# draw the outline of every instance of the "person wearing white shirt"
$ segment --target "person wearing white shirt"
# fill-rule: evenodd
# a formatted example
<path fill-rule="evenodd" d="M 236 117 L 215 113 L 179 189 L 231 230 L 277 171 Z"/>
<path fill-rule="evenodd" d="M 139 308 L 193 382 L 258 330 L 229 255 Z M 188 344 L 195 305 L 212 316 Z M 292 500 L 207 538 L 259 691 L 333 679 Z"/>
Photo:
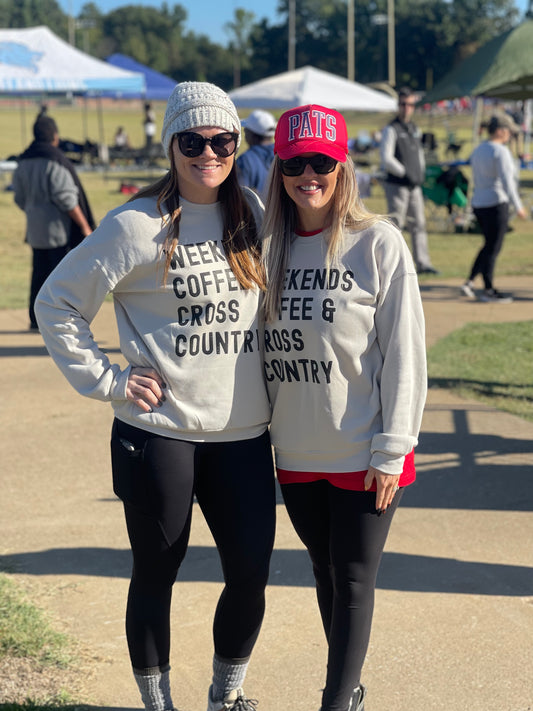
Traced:
<path fill-rule="evenodd" d="M 510 203 L 514 206 L 519 217 L 524 220 L 527 216 L 518 193 L 515 165 L 510 151 L 505 144 L 510 140 L 515 125 L 511 118 L 503 113 L 491 117 L 488 126 L 489 139 L 477 146 L 470 157 L 474 186 L 472 201 L 472 207 L 484 237 L 484 242 L 475 259 L 468 278 L 461 288 L 462 294 L 468 298 L 475 299 L 474 280 L 479 275 L 483 276 L 484 290 L 479 296 L 481 302 L 503 303 L 512 303 L 512 296 L 498 291 L 493 284 L 494 271 L 497 257 L 501 250 L 508 227 Z"/>

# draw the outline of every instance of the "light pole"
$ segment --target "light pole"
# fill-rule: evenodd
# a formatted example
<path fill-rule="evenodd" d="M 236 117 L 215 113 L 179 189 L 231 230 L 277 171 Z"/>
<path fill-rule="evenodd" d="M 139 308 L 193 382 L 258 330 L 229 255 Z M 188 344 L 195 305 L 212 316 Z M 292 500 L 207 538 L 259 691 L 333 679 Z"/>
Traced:
<path fill-rule="evenodd" d="M 295 10 L 296 0 L 289 0 L 288 37 L 288 71 L 293 71 L 295 68 L 295 47 L 296 43 L 295 24 Z"/>
<path fill-rule="evenodd" d="M 388 22 L 388 78 L 390 86 L 394 87 L 396 83 L 395 49 L 395 9 L 394 0 L 387 0 L 388 4 L 387 6 Z"/>
<path fill-rule="evenodd" d="M 67 20 L 68 22 L 68 37 L 70 45 L 75 46 L 75 21 L 72 8 L 72 0 L 69 0 L 68 5 L 68 16 Z"/>
<path fill-rule="evenodd" d="M 355 78 L 355 61 L 354 38 L 355 25 L 354 20 L 354 0 L 348 0 L 347 5 L 347 78 L 353 82 Z"/>

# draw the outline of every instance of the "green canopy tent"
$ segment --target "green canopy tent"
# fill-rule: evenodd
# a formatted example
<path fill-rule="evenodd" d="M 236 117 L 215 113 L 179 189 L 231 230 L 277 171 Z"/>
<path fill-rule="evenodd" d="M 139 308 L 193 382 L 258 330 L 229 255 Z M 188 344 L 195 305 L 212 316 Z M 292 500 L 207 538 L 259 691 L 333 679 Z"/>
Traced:
<path fill-rule="evenodd" d="M 533 97 L 533 14 L 529 11 L 522 23 L 485 44 L 475 53 L 459 64 L 439 81 L 423 98 L 424 103 L 432 103 L 437 101 L 465 96 L 479 96 L 499 98 L 503 100 L 525 100 Z"/>
<path fill-rule="evenodd" d="M 458 65 L 440 80 L 421 100 L 425 103 L 433 103 L 438 101 L 466 96 L 478 97 L 473 125 L 473 144 L 477 143 L 481 117 L 482 101 L 481 97 L 525 101 L 525 115 L 526 137 L 525 153 L 529 154 L 531 114 L 531 101 L 533 94 L 533 0 L 530 0 L 528 11 L 523 21 L 519 25 L 488 42 L 475 53 Z"/>

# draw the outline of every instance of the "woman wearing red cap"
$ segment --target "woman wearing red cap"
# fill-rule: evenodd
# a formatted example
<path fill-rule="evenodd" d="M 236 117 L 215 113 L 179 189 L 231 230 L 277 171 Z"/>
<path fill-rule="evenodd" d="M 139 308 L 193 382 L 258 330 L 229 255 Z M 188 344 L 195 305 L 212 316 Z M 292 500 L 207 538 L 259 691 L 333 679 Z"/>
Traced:
<path fill-rule="evenodd" d="M 329 649 L 326 681 L 320 711 L 363 711 L 366 690 L 359 680 L 370 636 L 376 576 L 391 521 L 405 487 L 415 479 L 413 449 L 417 442 L 426 391 L 424 320 L 415 267 L 400 232 L 383 217 L 369 213 L 360 201 L 353 164 L 348 157 L 346 124 L 340 113 L 321 106 L 309 105 L 290 110 L 280 117 L 275 136 L 275 153 L 264 223 L 264 260 L 268 282 L 265 304 L 265 374 L 273 409 L 271 433 L 284 500 L 295 529 L 310 553 L 315 577 L 318 601 Z"/>

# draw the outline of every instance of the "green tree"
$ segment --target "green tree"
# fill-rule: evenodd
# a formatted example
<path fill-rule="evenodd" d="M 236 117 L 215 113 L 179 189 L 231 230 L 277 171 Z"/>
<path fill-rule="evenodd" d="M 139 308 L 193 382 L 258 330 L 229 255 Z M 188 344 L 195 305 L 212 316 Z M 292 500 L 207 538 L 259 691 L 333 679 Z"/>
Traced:
<path fill-rule="evenodd" d="M 408 83 L 414 88 L 426 89 L 426 77 L 429 69 L 436 81 L 451 69 L 457 61 L 472 53 L 489 40 L 514 26 L 518 18 L 518 12 L 512 0 L 412 0 L 396 0 L 396 42 L 397 84 Z"/>
<path fill-rule="evenodd" d="M 228 50 L 219 45 L 214 43 L 205 35 L 195 35 L 189 32 L 183 39 L 180 65 L 173 77 L 180 81 L 209 81 L 228 91 L 232 88 L 232 55 Z"/>
<path fill-rule="evenodd" d="M 173 11 L 169 11 L 165 4 L 161 10 L 154 8 L 135 5 L 128 5 L 115 10 L 106 15 L 103 22 L 103 33 L 105 40 L 105 50 L 106 54 L 118 52 L 128 55 L 158 71 L 165 72 L 168 68 L 168 61 L 165 57 L 165 49 L 169 48 L 170 42 L 176 38 L 176 29 L 180 30 L 186 18 L 186 10 L 179 5 L 174 6 Z"/>
<path fill-rule="evenodd" d="M 236 8 L 234 12 L 234 21 L 225 23 L 224 29 L 230 37 L 230 44 L 229 48 L 233 55 L 234 60 L 233 83 L 234 87 L 240 86 L 241 80 L 241 69 L 246 68 L 250 66 L 250 58 L 252 53 L 250 37 L 255 17 L 254 12 L 249 12 L 241 8 Z"/>
<path fill-rule="evenodd" d="M 67 16 L 62 10 L 56 0 L 1 0 L 0 5 L 0 10 L 1 26 L 8 28 L 24 28 L 45 25 L 62 38 L 67 39 L 68 35 L 68 29 Z"/>

